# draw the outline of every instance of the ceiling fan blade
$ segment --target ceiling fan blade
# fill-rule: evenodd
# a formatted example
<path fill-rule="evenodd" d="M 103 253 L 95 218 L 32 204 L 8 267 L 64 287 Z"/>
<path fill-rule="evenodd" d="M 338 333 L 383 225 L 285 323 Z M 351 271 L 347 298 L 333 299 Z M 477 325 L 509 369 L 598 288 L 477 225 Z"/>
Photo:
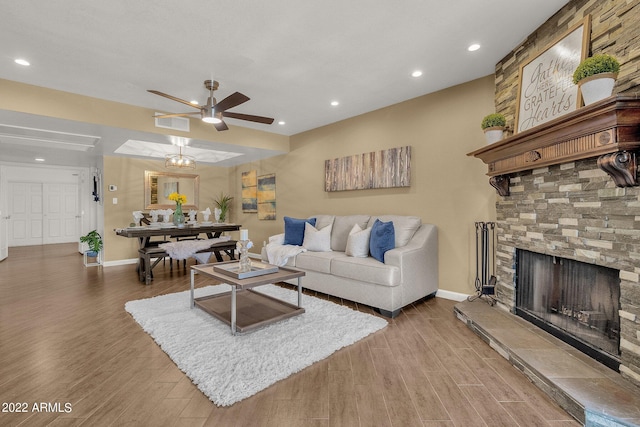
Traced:
<path fill-rule="evenodd" d="M 215 105 L 216 112 L 222 112 L 226 110 L 234 107 L 250 100 L 250 98 L 243 94 L 238 92 L 236 92 L 225 98 Z"/>
<path fill-rule="evenodd" d="M 161 118 L 180 117 L 194 115 L 200 114 L 197 112 L 188 112 L 186 113 L 177 113 L 169 114 L 155 115 L 152 117 L 157 118 Z"/>
<path fill-rule="evenodd" d="M 146 90 L 149 92 L 178 102 L 182 103 L 191 107 L 199 109 L 201 108 L 200 106 L 196 104 L 192 104 L 191 102 L 172 96 L 155 90 Z"/>
<path fill-rule="evenodd" d="M 224 121 L 219 122 L 221 123 L 215 123 L 214 126 L 217 130 L 218 131 L 223 131 L 228 130 L 228 127 Z"/>
<path fill-rule="evenodd" d="M 228 112 L 224 112 L 221 114 L 225 117 L 243 120 L 261 123 L 268 124 L 272 124 L 274 120 L 273 118 L 244 114 L 240 113 Z"/>

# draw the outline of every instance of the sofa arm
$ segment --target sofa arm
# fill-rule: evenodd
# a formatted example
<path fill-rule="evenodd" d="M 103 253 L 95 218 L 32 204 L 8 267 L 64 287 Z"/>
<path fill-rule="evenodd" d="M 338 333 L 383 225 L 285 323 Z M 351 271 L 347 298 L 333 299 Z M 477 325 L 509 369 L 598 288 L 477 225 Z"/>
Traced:
<path fill-rule="evenodd" d="M 404 296 L 403 300 L 412 301 L 423 296 L 430 295 L 438 290 L 438 235 L 436 226 L 432 224 L 422 224 L 408 244 L 403 247 L 390 250 L 385 253 L 385 264 L 395 266 L 400 269 Z"/>

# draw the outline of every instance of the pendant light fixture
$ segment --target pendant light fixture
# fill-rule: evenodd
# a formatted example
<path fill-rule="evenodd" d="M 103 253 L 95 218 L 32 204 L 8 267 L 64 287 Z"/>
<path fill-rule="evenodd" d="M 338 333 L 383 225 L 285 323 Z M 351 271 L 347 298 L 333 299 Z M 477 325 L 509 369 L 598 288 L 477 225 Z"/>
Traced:
<path fill-rule="evenodd" d="M 196 169 L 196 162 L 195 158 L 182 153 L 183 146 L 179 145 L 179 154 L 170 154 L 165 156 L 165 168 L 177 168 Z"/>

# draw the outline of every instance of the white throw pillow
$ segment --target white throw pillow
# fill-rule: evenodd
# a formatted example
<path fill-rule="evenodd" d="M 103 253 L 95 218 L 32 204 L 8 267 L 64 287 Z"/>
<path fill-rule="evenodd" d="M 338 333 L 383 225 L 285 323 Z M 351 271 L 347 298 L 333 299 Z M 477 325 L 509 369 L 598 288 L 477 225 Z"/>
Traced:
<path fill-rule="evenodd" d="M 369 256 L 369 244 L 371 228 L 365 228 L 364 230 L 357 224 L 355 223 L 348 236 L 345 254 L 352 257 L 360 257 L 365 258 Z"/>
<path fill-rule="evenodd" d="M 309 251 L 322 252 L 331 251 L 331 235 L 332 225 L 329 225 L 319 230 L 307 222 L 305 225 L 304 237 L 302 246 Z"/>
<path fill-rule="evenodd" d="M 282 233 L 272 236 L 269 237 L 269 243 L 275 244 L 278 245 L 282 245 L 284 244 L 284 240 L 285 234 L 283 233 Z"/>

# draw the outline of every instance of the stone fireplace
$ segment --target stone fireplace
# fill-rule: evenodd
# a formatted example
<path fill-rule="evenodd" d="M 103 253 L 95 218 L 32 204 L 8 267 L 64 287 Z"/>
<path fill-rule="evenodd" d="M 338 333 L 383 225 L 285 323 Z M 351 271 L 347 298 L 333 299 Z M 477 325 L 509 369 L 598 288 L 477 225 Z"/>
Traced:
<path fill-rule="evenodd" d="M 517 254 L 519 250 L 582 262 L 615 270 L 619 281 L 619 373 L 640 387 L 640 189 L 638 185 L 635 153 L 640 147 L 640 98 L 618 95 L 499 142 L 470 153 L 487 163 L 492 184 L 500 195 L 496 204 L 497 217 L 496 274 L 496 300 L 511 312 L 516 312 Z"/>

